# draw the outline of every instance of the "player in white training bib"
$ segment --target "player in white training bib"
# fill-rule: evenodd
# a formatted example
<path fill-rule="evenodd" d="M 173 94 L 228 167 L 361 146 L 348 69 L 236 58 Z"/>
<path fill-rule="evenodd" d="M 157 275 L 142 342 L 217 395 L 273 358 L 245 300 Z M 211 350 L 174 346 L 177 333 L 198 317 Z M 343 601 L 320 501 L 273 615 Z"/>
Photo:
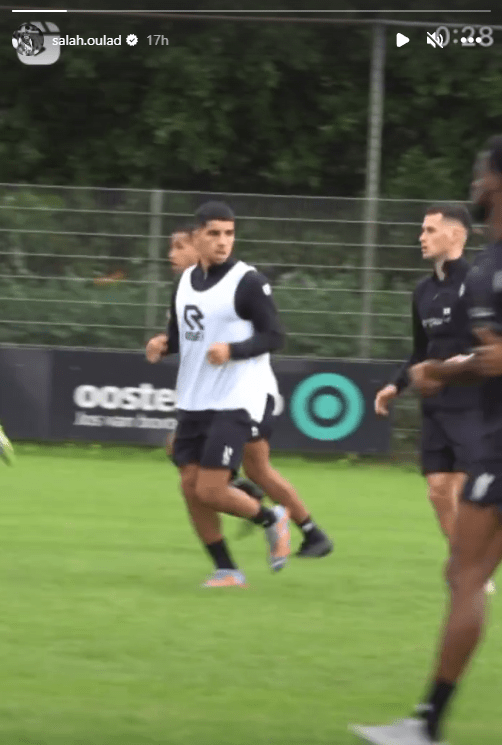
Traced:
<path fill-rule="evenodd" d="M 302 542 L 297 555 L 306 558 L 317 558 L 329 554 L 333 549 L 333 544 L 327 535 L 317 526 L 292 484 L 283 477 L 271 464 L 269 443 L 276 419 L 282 412 L 284 404 L 271 364 L 268 371 L 269 382 L 266 387 L 268 392 L 267 403 L 263 419 L 253 424 L 251 431 L 251 438 L 244 447 L 243 468 L 248 477 L 252 474 L 252 481 L 236 476 L 231 483 L 259 501 L 263 500 L 266 491 L 271 499 L 287 508 L 302 537 Z M 169 258 L 174 272 L 178 274 L 195 265 L 199 257 L 193 244 L 193 226 L 186 224 L 173 232 L 170 242 Z M 186 501 L 191 518 L 198 536 L 205 545 L 214 539 L 207 517 L 207 510 L 203 509 L 198 500 Z M 147 358 L 152 362 L 158 362 L 165 352 L 167 344 L 167 334 L 159 334 L 147 343 Z M 170 435 L 166 448 L 169 457 L 172 453 L 174 436 Z M 249 522 L 243 524 L 241 534 L 246 535 L 253 524 Z M 264 294 L 271 294 L 271 289 L 265 285 Z M 215 562 L 215 569 L 219 568 Z"/>
<path fill-rule="evenodd" d="M 206 546 L 218 569 L 207 581 L 206 586 L 243 586 L 245 581 L 230 556 L 219 529 L 218 512 L 240 516 L 264 527 L 270 550 L 270 565 L 273 570 L 282 569 L 290 552 L 289 515 L 284 507 L 265 508 L 243 491 L 230 485 L 231 476 L 239 467 L 244 446 L 252 435 L 253 422 L 261 421 L 266 410 L 269 380 L 269 354 L 281 346 L 283 338 L 274 302 L 262 289 L 268 282 L 252 268 L 231 258 L 235 238 L 234 215 L 226 203 L 208 202 L 196 212 L 193 238 L 199 257 L 199 264 L 184 272 L 172 298 L 168 332 L 167 353 L 180 353 L 180 360 L 177 383 L 179 420 L 172 458 L 180 470 L 182 489 L 188 503 L 198 500 L 204 506 L 212 526 Z"/>

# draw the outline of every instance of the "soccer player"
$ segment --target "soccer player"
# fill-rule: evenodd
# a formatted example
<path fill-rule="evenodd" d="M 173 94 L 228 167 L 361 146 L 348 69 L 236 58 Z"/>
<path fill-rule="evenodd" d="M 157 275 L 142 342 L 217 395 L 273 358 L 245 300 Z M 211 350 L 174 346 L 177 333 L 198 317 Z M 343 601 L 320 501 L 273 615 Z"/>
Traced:
<path fill-rule="evenodd" d="M 288 511 L 292 520 L 296 525 L 302 537 L 302 543 L 295 556 L 303 558 L 321 558 L 333 552 L 333 543 L 325 532 L 314 522 L 305 505 L 290 482 L 285 479 L 277 470 L 272 467 L 270 460 L 270 440 L 274 426 L 274 413 L 279 395 L 276 378 L 271 371 L 272 379 L 271 388 L 275 387 L 277 392 L 275 397 L 269 393 L 266 411 L 262 422 L 257 423 L 256 431 L 251 439 L 245 447 L 243 465 L 244 471 L 254 485 L 258 485 L 273 501 L 283 505 Z"/>
<path fill-rule="evenodd" d="M 244 446 L 252 434 L 253 423 L 261 421 L 265 413 L 268 391 L 269 354 L 281 346 L 283 337 L 267 280 L 245 263 L 231 258 L 235 237 L 235 217 L 227 204 L 209 201 L 196 212 L 193 234 L 200 262 L 184 272 L 173 295 L 167 337 L 167 353 L 180 352 L 177 386 L 178 394 L 178 427 L 173 450 L 173 459 L 180 471 L 182 488 L 187 502 L 198 501 L 206 514 L 208 529 L 205 540 L 208 551 L 219 568 L 205 586 L 243 585 L 246 581 L 233 562 L 219 530 L 217 513 L 225 513 L 252 520 L 263 527 L 270 547 L 270 564 L 273 570 L 282 569 L 290 552 L 289 544 L 288 511 L 282 507 L 266 508 L 241 490 L 230 485 L 230 477 L 239 467 Z"/>
<path fill-rule="evenodd" d="M 433 263 L 433 272 L 418 283 L 413 293 L 412 308 L 413 347 L 411 355 L 400 368 L 393 381 L 378 392 L 375 401 L 376 414 L 387 416 L 389 403 L 408 386 L 410 366 L 428 359 L 444 360 L 470 351 L 473 340 L 467 322 L 467 311 L 464 292 L 466 276 L 470 266 L 463 253 L 471 225 L 469 213 L 465 207 L 448 204 L 429 206 L 424 217 L 420 239 L 423 257 Z M 479 394 L 476 388 L 448 386 L 422 402 L 421 466 L 428 485 L 428 496 L 435 510 L 439 524 L 451 548 L 459 496 L 472 464 L 479 460 L 481 417 L 479 406 Z M 489 583 L 486 590 L 493 591 L 493 584 Z"/>
<path fill-rule="evenodd" d="M 8 465 L 13 465 L 14 461 L 14 450 L 10 441 L 6 435 L 1 425 L 0 427 L 0 456 L 4 461 Z"/>
<path fill-rule="evenodd" d="M 249 442 L 244 446 L 243 470 L 254 480 L 234 478 L 231 483 L 259 501 L 265 496 L 263 488 L 267 489 L 270 496 L 277 502 L 285 506 L 302 534 L 303 541 L 297 555 L 301 557 L 322 557 L 333 551 L 333 544 L 325 533 L 314 523 L 305 506 L 290 483 L 276 470 L 271 466 L 269 440 L 273 431 L 274 413 L 277 409 L 279 393 L 276 379 L 270 367 L 270 380 L 269 393 L 264 419 L 256 424 Z M 169 259 L 175 273 L 180 273 L 197 263 L 198 257 L 192 238 L 192 226 L 184 226 L 172 234 L 169 255 Z M 157 362 L 167 349 L 167 335 L 161 334 L 151 339 L 147 346 L 147 355 L 151 362 Z M 200 538 L 204 540 L 205 516 L 197 503 L 192 500 L 188 506 L 195 529 Z M 166 449 L 169 456 L 172 451 L 173 438 L 171 434 L 167 439 Z"/>
<path fill-rule="evenodd" d="M 446 361 L 426 360 L 410 368 L 410 379 L 415 388 L 425 397 L 449 384 L 480 384 L 480 404 L 482 416 L 482 458 L 467 481 L 463 490 L 456 520 L 452 554 L 447 567 L 447 577 L 450 590 L 450 603 L 439 647 L 438 658 L 425 702 L 418 706 L 412 718 L 399 721 L 387 727 L 353 727 L 354 731 L 369 742 L 384 745 L 429 745 L 440 741 L 442 724 L 449 704 L 483 633 L 486 599 L 484 586 L 502 561 L 502 135 L 489 140 L 487 151 L 480 156 L 476 165 L 472 193 L 478 219 L 483 218 L 489 228 L 492 243 L 483 251 L 466 278 L 466 293 L 469 318 L 478 343 L 472 354 Z"/>

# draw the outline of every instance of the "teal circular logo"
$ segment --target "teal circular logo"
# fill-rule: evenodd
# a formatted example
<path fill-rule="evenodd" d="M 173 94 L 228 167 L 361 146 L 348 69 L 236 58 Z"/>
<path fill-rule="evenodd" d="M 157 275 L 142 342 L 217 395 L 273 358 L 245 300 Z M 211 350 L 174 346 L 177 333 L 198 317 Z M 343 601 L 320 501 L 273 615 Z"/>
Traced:
<path fill-rule="evenodd" d="M 310 438 L 324 441 L 339 440 L 348 436 L 358 429 L 363 419 L 365 411 L 365 401 L 362 393 L 358 386 L 351 380 L 341 375 L 333 373 L 320 373 L 303 380 L 296 388 L 293 393 L 290 405 L 291 415 L 294 423 L 301 432 Z"/>

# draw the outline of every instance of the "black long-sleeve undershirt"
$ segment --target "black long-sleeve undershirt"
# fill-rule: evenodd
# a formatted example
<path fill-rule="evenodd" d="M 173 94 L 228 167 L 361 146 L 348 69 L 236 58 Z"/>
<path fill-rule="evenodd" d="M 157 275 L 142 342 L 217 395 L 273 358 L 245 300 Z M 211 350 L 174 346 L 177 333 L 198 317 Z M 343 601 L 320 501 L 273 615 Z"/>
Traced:
<path fill-rule="evenodd" d="M 279 320 L 278 313 L 267 278 L 257 271 L 250 270 L 241 279 L 236 289 L 234 304 L 236 312 L 239 317 L 252 323 L 254 332 L 247 340 L 230 344 L 231 360 L 242 360 L 260 356 L 261 354 L 274 352 L 281 348 L 284 342 L 285 335 Z M 237 262 L 231 259 L 223 264 L 212 266 L 206 273 L 199 264 L 192 272 L 191 281 L 194 290 L 203 291 L 215 286 Z M 171 300 L 170 315 L 167 329 L 169 354 L 179 353 L 179 330 L 176 312 L 176 287 Z M 223 344 L 226 339 L 220 339 Z"/>
<path fill-rule="evenodd" d="M 396 385 L 399 393 L 409 385 L 408 371 L 414 365 L 422 362 L 427 359 L 428 339 L 420 318 L 417 306 L 416 298 L 414 293 L 412 305 L 412 341 L 413 345 L 411 355 L 406 359 L 398 370 L 392 382 Z"/>

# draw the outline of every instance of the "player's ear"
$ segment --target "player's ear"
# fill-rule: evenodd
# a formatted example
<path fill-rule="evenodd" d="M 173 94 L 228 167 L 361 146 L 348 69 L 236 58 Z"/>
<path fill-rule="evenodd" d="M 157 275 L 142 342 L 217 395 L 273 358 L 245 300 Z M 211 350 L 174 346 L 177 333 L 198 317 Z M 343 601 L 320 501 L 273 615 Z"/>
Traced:
<path fill-rule="evenodd" d="M 458 242 L 464 238 L 465 229 L 463 227 L 460 223 L 454 223 L 453 226 L 453 236 L 452 236 L 455 242 Z"/>

